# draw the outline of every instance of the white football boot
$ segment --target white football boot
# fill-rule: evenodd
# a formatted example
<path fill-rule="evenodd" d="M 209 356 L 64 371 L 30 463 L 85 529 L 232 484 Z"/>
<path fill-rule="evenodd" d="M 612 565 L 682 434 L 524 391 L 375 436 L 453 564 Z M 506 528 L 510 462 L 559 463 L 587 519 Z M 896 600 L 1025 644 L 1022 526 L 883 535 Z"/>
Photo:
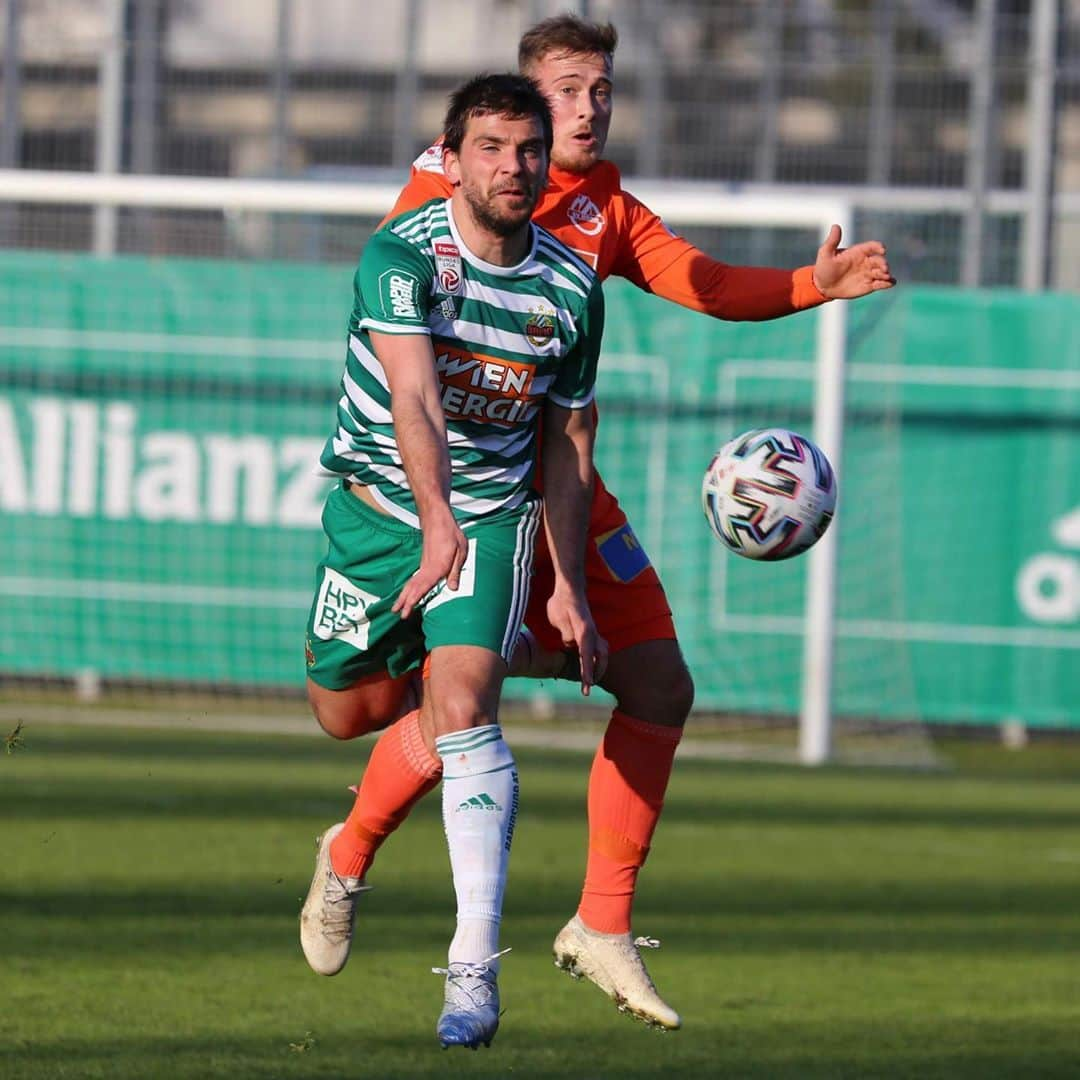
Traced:
<path fill-rule="evenodd" d="M 553 950 L 555 965 L 576 978 L 587 978 L 614 1000 L 620 1011 L 629 1013 L 653 1027 L 665 1030 L 675 1030 L 681 1027 L 681 1017 L 660 998 L 638 951 L 642 947 L 659 947 L 654 939 L 634 938 L 629 934 L 607 934 L 591 931 L 576 914 L 555 938 Z"/>
<path fill-rule="evenodd" d="M 340 877 L 333 869 L 330 858 L 330 844 L 345 826 L 343 822 L 330 827 L 319 839 L 315 871 L 300 917 L 300 938 L 303 951 L 309 965 L 318 974 L 332 976 L 341 971 L 347 962 L 351 945 L 358 897 L 372 888 L 358 878 Z"/>

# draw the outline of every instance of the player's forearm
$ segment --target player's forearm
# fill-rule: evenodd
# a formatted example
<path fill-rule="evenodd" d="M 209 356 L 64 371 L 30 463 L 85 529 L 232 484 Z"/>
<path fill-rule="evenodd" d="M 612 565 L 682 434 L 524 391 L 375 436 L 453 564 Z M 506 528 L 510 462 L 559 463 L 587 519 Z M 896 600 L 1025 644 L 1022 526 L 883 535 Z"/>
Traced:
<path fill-rule="evenodd" d="M 584 409 L 580 418 L 568 428 L 545 421 L 543 461 L 545 498 L 544 520 L 557 586 L 583 595 L 585 584 L 584 560 L 586 538 L 593 488 L 593 453 L 594 431 L 591 409 Z"/>
<path fill-rule="evenodd" d="M 691 249 L 648 282 L 653 293 L 686 307 L 714 317 L 732 321 L 762 321 L 777 318 L 820 305 L 826 299 L 814 285 L 811 266 L 792 270 L 757 267 L 732 266 L 710 258 L 695 249 Z"/>
<path fill-rule="evenodd" d="M 415 500 L 422 529 L 425 523 L 449 512 L 451 471 L 444 415 L 437 400 L 432 401 L 420 395 L 409 394 L 393 397 L 391 406 L 396 439 L 406 475 Z"/>

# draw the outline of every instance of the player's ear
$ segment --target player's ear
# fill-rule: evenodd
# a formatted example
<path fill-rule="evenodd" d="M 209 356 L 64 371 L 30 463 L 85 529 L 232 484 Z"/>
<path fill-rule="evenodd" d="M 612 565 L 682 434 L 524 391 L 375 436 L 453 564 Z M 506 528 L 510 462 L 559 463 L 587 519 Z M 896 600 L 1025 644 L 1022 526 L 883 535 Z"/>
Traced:
<path fill-rule="evenodd" d="M 444 174 L 453 186 L 459 186 L 461 179 L 459 158 L 457 153 L 445 147 L 443 153 L 443 168 Z"/>

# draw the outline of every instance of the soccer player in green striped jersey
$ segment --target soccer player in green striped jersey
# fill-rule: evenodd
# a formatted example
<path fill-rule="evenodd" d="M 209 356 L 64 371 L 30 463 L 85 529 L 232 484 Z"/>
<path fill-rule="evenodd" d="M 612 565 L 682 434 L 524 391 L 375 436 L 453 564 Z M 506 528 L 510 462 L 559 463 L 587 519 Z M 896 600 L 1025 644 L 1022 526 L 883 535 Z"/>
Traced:
<path fill-rule="evenodd" d="M 393 518 L 418 527 L 417 500 L 402 464 L 395 434 L 388 381 L 372 340 L 383 336 L 383 349 L 396 347 L 398 337 L 429 337 L 450 447 L 451 480 L 450 505 L 460 524 L 518 508 L 536 497 L 531 485 L 536 458 L 535 432 L 545 399 L 573 411 L 591 400 L 596 362 L 584 343 L 598 340 L 602 318 L 601 295 L 593 271 L 543 229 L 532 228 L 523 260 L 508 268 L 475 256 L 465 243 L 450 200 L 435 200 L 392 221 L 372 238 L 356 275 L 356 301 L 350 321 L 347 362 L 337 426 L 322 455 L 323 466 L 367 486 L 374 502 Z M 515 189 L 497 192 L 495 200 L 519 199 Z"/>
<path fill-rule="evenodd" d="M 308 628 L 308 691 L 316 718 L 331 734 L 350 726 L 384 687 L 391 693 L 428 656 L 423 704 L 402 727 L 403 738 L 385 751 L 443 781 L 443 814 L 458 902 L 457 928 L 450 948 L 438 1037 L 443 1046 L 489 1044 L 498 1026 L 499 921 L 517 803 L 517 769 L 497 723 L 500 691 L 526 608 L 535 534 L 541 522 L 541 499 L 533 487 L 539 419 L 544 425 L 545 523 L 557 572 L 548 612 L 566 641 L 579 649 L 586 686 L 603 666 L 607 647 L 597 637 L 584 593 L 584 539 L 592 485 L 593 397 L 603 318 L 600 284 L 590 267 L 530 219 L 546 178 L 552 135 L 549 104 L 530 81 L 515 74 L 474 78 L 452 96 L 445 129 L 446 165 L 455 192 L 388 222 L 368 243 L 359 265 L 336 423 L 321 460 L 343 482 L 328 496 L 323 521 L 330 548 L 319 568 Z M 366 888 L 363 861 L 354 861 L 350 819 L 324 834 L 300 925 L 307 961 L 321 974 L 336 974 L 347 960 L 357 899 Z"/>

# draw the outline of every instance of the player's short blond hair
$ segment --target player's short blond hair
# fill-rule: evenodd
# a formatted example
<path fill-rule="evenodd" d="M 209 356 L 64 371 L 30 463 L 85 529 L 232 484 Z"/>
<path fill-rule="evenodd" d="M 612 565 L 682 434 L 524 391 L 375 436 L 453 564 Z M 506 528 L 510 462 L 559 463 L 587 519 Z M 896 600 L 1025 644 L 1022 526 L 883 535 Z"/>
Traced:
<path fill-rule="evenodd" d="M 520 39 L 518 57 L 519 70 L 527 75 L 533 66 L 552 53 L 567 54 L 603 54 L 612 57 L 617 47 L 618 33 L 613 24 L 592 22 L 570 13 L 566 13 L 542 21 L 531 28 Z"/>

